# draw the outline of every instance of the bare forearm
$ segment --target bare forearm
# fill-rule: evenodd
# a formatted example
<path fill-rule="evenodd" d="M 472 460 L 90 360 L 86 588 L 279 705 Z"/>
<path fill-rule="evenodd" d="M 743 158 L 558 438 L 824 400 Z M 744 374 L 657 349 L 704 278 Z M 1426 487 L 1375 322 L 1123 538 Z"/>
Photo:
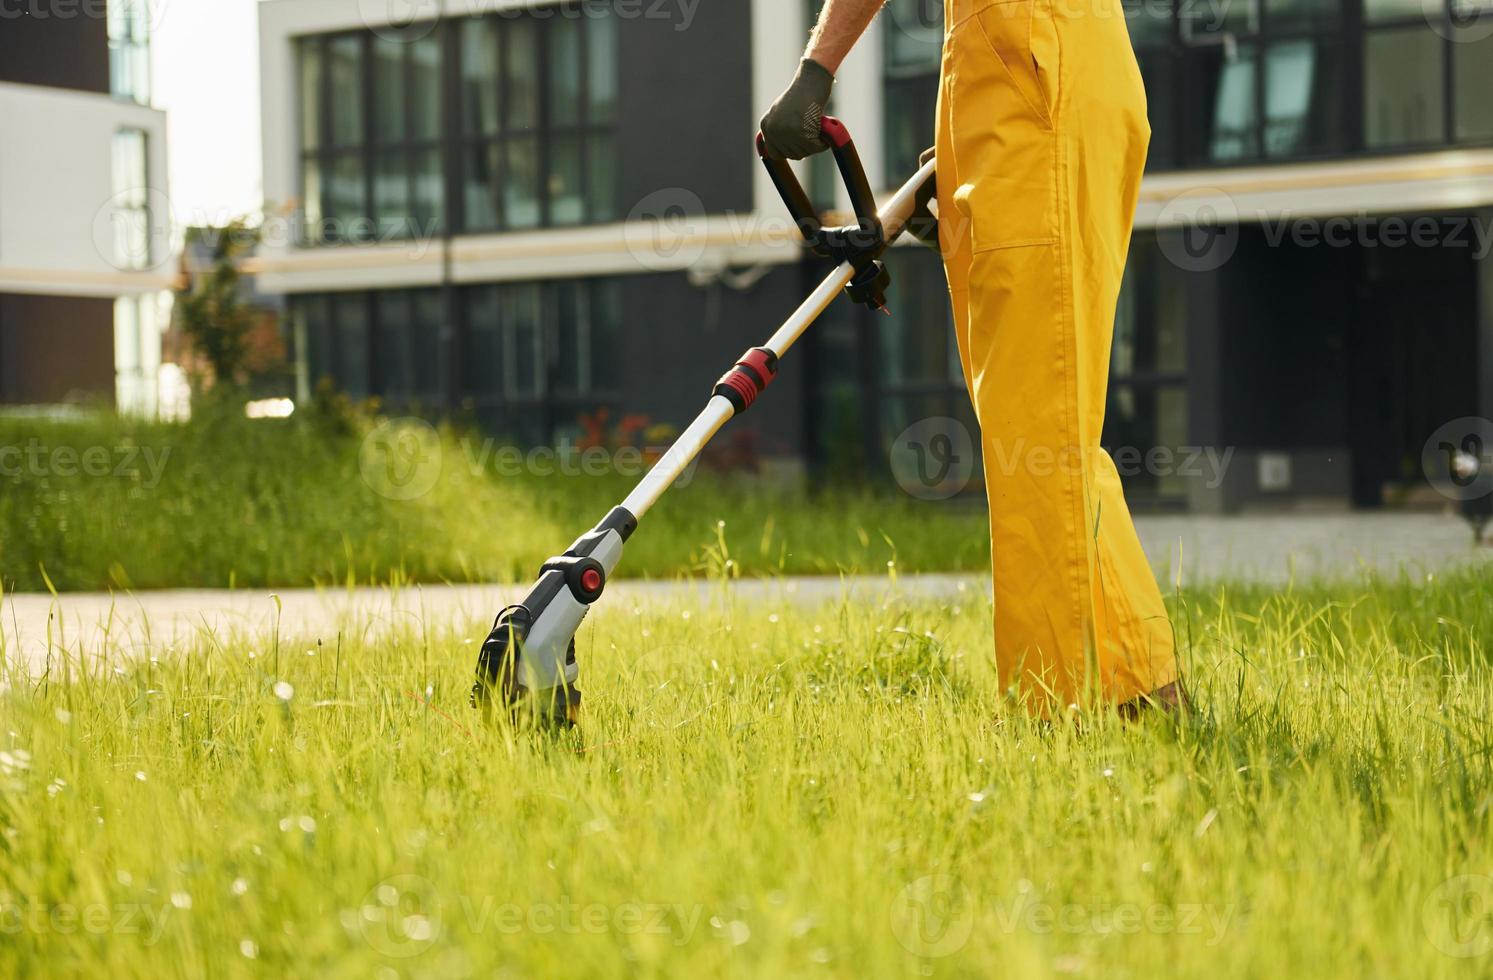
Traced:
<path fill-rule="evenodd" d="M 827 0 L 812 35 L 805 55 L 835 74 L 844 60 L 884 4 L 885 0 Z"/>

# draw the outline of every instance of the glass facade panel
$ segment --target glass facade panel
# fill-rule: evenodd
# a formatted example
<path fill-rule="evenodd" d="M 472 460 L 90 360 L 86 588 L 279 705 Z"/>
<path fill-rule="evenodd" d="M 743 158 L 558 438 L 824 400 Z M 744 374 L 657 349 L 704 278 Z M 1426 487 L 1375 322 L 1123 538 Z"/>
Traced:
<path fill-rule="evenodd" d="M 301 149 L 307 151 L 316 149 L 320 144 L 322 76 L 322 45 L 314 40 L 302 45 L 300 51 L 300 77 Z"/>
<path fill-rule="evenodd" d="M 1426 26 L 1403 29 L 1374 31 L 1366 36 L 1364 48 L 1364 131 L 1367 145 L 1372 148 L 1408 146 L 1438 142 L 1443 139 L 1445 106 L 1444 63 L 1445 42 L 1441 36 Z"/>
<path fill-rule="evenodd" d="M 527 20 L 516 20 L 506 25 L 507 45 L 504 66 L 505 115 L 504 128 L 510 131 L 534 129 L 539 123 L 539 106 L 538 29 L 534 22 Z"/>
<path fill-rule="evenodd" d="M 500 38 L 497 21 L 490 19 L 469 19 L 462 22 L 461 93 L 463 108 L 464 130 L 467 134 L 483 136 L 496 134 L 499 128 L 498 98 Z"/>
<path fill-rule="evenodd" d="M 1458 141 L 1493 141 L 1493 36 L 1482 37 L 1485 31 L 1478 29 L 1465 29 L 1457 34 L 1453 49 L 1455 108 L 1455 134 Z"/>
<path fill-rule="evenodd" d="M 553 22 L 550 32 L 549 67 L 549 109 L 551 125 L 574 125 L 580 121 L 583 61 L 581 47 L 581 20 L 562 18 Z"/>
<path fill-rule="evenodd" d="M 1268 29 L 1274 33 L 1289 31 L 1328 30 L 1337 27 L 1342 15 L 1341 0 L 1266 0 L 1265 10 Z"/>
<path fill-rule="evenodd" d="M 593 124 L 610 123 L 615 121 L 619 80 L 619 55 L 616 18 L 602 17 L 588 23 L 587 65 L 588 119 Z"/>
<path fill-rule="evenodd" d="M 418 140 L 433 140 L 439 138 L 441 130 L 441 38 L 436 35 L 428 35 L 407 45 L 409 52 L 409 113 L 412 136 Z"/>
<path fill-rule="evenodd" d="M 1342 124 L 1340 79 L 1342 68 L 1336 47 L 1313 40 L 1302 39 L 1272 43 L 1265 52 L 1265 106 L 1264 151 L 1267 156 L 1284 158 L 1322 155 L 1341 150 L 1345 143 Z"/>
<path fill-rule="evenodd" d="M 363 79 L 362 38 L 357 36 L 339 36 L 331 39 L 327 46 L 327 58 L 331 113 L 330 140 L 334 145 L 345 147 L 361 143 L 364 137 L 363 114 Z"/>
<path fill-rule="evenodd" d="M 503 182 L 503 211 L 502 220 L 505 227 L 515 229 L 536 227 L 541 223 L 540 178 L 537 139 L 513 139 L 506 144 L 505 172 Z"/>
<path fill-rule="evenodd" d="M 374 37 L 373 42 L 373 126 L 376 139 L 383 142 L 396 142 L 402 140 L 406 133 L 404 70 L 404 58 L 407 46 L 403 41 L 389 37 Z"/>
<path fill-rule="evenodd" d="M 550 223 L 554 225 L 579 224 L 585 219 L 585 201 L 583 183 L 582 141 L 575 137 L 560 137 L 552 141 L 549 156 L 550 168 L 546 190 L 550 208 Z"/>

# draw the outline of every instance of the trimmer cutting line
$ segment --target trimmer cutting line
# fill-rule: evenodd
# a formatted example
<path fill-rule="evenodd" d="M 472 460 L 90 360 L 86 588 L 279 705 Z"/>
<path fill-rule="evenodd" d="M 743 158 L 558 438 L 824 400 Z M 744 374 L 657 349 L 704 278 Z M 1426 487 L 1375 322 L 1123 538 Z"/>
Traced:
<path fill-rule="evenodd" d="M 824 228 L 789 163 L 768 157 L 764 138 L 758 134 L 757 151 L 810 248 L 817 254 L 836 260 L 838 265 L 763 346 L 749 349 L 717 383 L 705 408 L 624 501 L 564 553 L 543 563 L 539 578 L 522 602 L 502 610 L 479 655 L 472 703 L 489 714 L 497 704 L 506 707 L 516 721 L 528 714 L 541 723 L 573 724 L 580 705 L 574 635 L 621 559 L 624 546 L 642 519 L 729 419 L 747 410 L 777 375 L 778 361 L 844 289 L 853 302 L 883 310 L 890 276 L 879 257 L 907 228 L 914 215 L 926 210 L 935 189 L 935 161 L 928 160 L 878 214 L 874 195 L 848 131 L 840 121 L 825 116 L 821 127 L 847 187 L 857 223 L 846 227 Z"/>

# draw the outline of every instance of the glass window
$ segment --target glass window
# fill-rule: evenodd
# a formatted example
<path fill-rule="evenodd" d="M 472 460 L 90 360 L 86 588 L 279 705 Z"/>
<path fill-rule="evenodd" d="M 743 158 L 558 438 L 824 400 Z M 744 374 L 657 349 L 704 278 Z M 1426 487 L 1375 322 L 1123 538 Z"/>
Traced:
<path fill-rule="evenodd" d="M 396 404 L 404 404 L 413 393 L 412 364 L 412 338 L 413 328 L 412 297 L 408 291 L 391 290 L 377 294 L 375 305 L 376 316 L 375 353 L 374 362 L 376 366 L 373 394 Z"/>
<path fill-rule="evenodd" d="M 410 214 L 410 203 L 409 184 L 403 151 L 383 151 L 378 156 L 374 179 L 374 215 L 382 229 L 403 222 Z"/>
<path fill-rule="evenodd" d="M 546 190 L 549 201 L 551 223 L 557 225 L 577 224 L 585 219 L 585 205 L 582 175 L 582 141 L 575 137 L 559 137 L 552 141 L 549 154 L 550 171 Z"/>
<path fill-rule="evenodd" d="M 301 86 L 301 137 L 303 150 L 315 150 L 320 144 L 321 107 L 320 100 L 322 89 L 322 46 L 319 40 L 314 39 L 303 43 L 300 48 Z"/>
<path fill-rule="evenodd" d="M 890 0 L 883 14 L 883 29 L 886 39 L 885 45 L 887 66 L 892 69 L 913 69 L 922 71 L 937 69 L 941 58 L 944 24 L 942 0 Z"/>
<path fill-rule="evenodd" d="M 505 350 L 508 373 L 506 379 L 509 397 L 531 397 L 542 393 L 544 385 L 543 352 L 540 337 L 540 320 L 539 285 L 530 283 L 503 287 L 501 309 L 506 343 Z"/>
<path fill-rule="evenodd" d="M 338 146 L 351 146 L 363 141 L 362 60 L 362 40 L 356 36 L 338 36 L 329 41 L 327 55 L 331 112 L 331 142 Z"/>
<path fill-rule="evenodd" d="M 1236 57 L 1230 58 L 1223 46 L 1194 50 L 1188 60 L 1191 85 L 1186 88 L 1193 125 L 1187 129 L 1190 144 L 1188 159 L 1199 162 L 1231 162 L 1258 157 L 1259 114 L 1257 105 L 1256 50 L 1253 45 L 1240 45 Z"/>
<path fill-rule="evenodd" d="M 338 384 L 349 396 L 360 399 L 368 397 L 370 360 L 369 343 L 368 298 L 364 293 L 336 294 L 333 300 L 333 310 L 335 322 L 336 377 Z"/>
<path fill-rule="evenodd" d="M 131 100 L 141 104 L 149 104 L 151 97 L 151 77 L 149 32 L 151 8 L 149 0 L 109 0 L 106 11 L 110 70 L 111 92 L 114 96 Z M 55 17 L 61 19 L 62 15 L 60 7 Z"/>
<path fill-rule="evenodd" d="M 1165 46 L 1171 45 L 1174 34 L 1174 20 L 1175 6 L 1172 0 L 1124 0 L 1123 5 L 1133 47 L 1138 48 Z"/>
<path fill-rule="evenodd" d="M 448 362 L 446 297 L 440 289 L 426 289 L 415 291 L 413 332 L 411 342 L 411 375 L 415 396 L 424 404 L 435 406 L 442 403 L 444 367 Z"/>
<path fill-rule="evenodd" d="M 468 148 L 464 168 L 464 219 L 467 230 L 485 230 L 497 228 L 499 224 L 498 207 L 501 186 L 499 174 L 499 148 L 496 144 Z"/>
<path fill-rule="evenodd" d="M 1444 81 L 1444 41 L 1440 35 L 1423 26 L 1415 28 L 1376 31 L 1366 35 L 1364 51 L 1364 128 L 1366 144 L 1370 147 L 1391 147 L 1438 142 L 1444 137 L 1445 92 Z"/>
<path fill-rule="evenodd" d="M 943 12 L 941 0 L 891 0 L 882 17 L 884 59 L 886 67 L 884 96 L 885 168 L 893 180 L 916 169 L 919 155 L 934 142 L 943 28 Z M 813 161 L 812 195 L 818 200 L 830 200 L 837 182 L 833 165 L 826 155 Z M 815 2 L 810 14 L 816 14 L 820 4 Z"/>
<path fill-rule="evenodd" d="M 614 279 L 598 279 L 591 282 L 588 305 L 590 364 L 588 382 L 590 391 L 605 391 L 615 388 L 621 375 L 621 295 L 618 281 Z"/>
<path fill-rule="evenodd" d="M 438 139 L 441 131 L 441 47 L 439 35 L 431 34 L 409 43 L 409 115 L 412 135 L 417 141 Z"/>
<path fill-rule="evenodd" d="M 504 128 L 509 131 L 534 129 L 538 123 L 538 25 L 534 20 L 520 19 L 508 23 L 504 79 L 505 111 Z"/>
<path fill-rule="evenodd" d="M 503 187 L 503 222 L 507 227 L 517 229 L 537 227 L 541 219 L 538 150 L 537 140 L 532 138 L 511 140 L 507 143 Z"/>
<path fill-rule="evenodd" d="M 1480 141 L 1493 139 L 1493 64 L 1493 37 L 1480 37 L 1463 28 L 1453 45 L 1455 108 L 1455 136 L 1458 141 Z"/>
<path fill-rule="evenodd" d="M 551 23 L 549 59 L 549 103 L 550 119 L 553 125 L 571 125 L 580 121 L 581 93 L 580 88 L 582 69 L 581 42 L 581 20 L 562 18 Z"/>
<path fill-rule="evenodd" d="M 435 149 L 414 151 L 411 169 L 413 188 L 412 226 L 407 232 L 414 237 L 428 237 L 438 233 L 444 222 L 444 176 L 441 169 L 441 153 Z"/>
<path fill-rule="evenodd" d="M 1444 0 L 1363 0 L 1365 21 L 1372 23 L 1381 23 L 1391 21 L 1410 21 L 1425 22 L 1426 17 L 1433 16 L 1444 9 Z"/>
<path fill-rule="evenodd" d="M 1341 16 L 1341 0 L 1266 0 L 1265 6 L 1267 29 L 1274 33 L 1289 31 L 1323 30 L 1335 28 Z"/>
<path fill-rule="evenodd" d="M 1216 42 L 1223 35 L 1231 35 L 1235 37 L 1252 37 L 1259 32 L 1261 19 L 1260 12 L 1260 0 L 1234 0 L 1220 3 L 1188 2 L 1181 4 L 1178 18 L 1181 35 L 1187 39 L 1208 39 Z"/>
<path fill-rule="evenodd" d="M 588 58 L 587 62 L 588 118 L 593 124 L 614 122 L 619 80 L 617 22 L 614 17 L 602 17 L 588 22 Z"/>
<path fill-rule="evenodd" d="M 468 19 L 462 23 L 462 90 L 464 129 L 470 135 L 492 135 L 498 131 L 498 69 L 499 41 L 498 22 L 493 19 Z"/>
<path fill-rule="evenodd" d="M 1340 80 L 1342 67 L 1336 47 L 1312 40 L 1303 39 L 1273 43 L 1265 51 L 1265 106 L 1264 153 L 1272 157 L 1296 157 L 1322 154 L 1342 149 L 1343 143 Z"/>
<path fill-rule="evenodd" d="M 501 398 L 503 391 L 503 379 L 507 358 L 504 348 L 499 311 L 498 286 L 481 286 L 465 290 L 465 315 L 467 326 L 467 350 L 464 359 L 464 389 L 467 394 L 475 397 L 480 401 Z"/>
<path fill-rule="evenodd" d="M 404 57 L 407 46 L 403 41 L 392 37 L 374 37 L 373 42 L 373 76 L 374 88 L 373 119 L 376 139 L 385 142 L 398 142 L 405 136 L 406 128 L 404 70 Z"/>
<path fill-rule="evenodd" d="M 152 265 L 152 223 L 149 192 L 148 135 L 144 130 L 129 128 L 114 133 L 112 152 L 113 223 L 116 267 L 123 270 L 147 269 Z"/>

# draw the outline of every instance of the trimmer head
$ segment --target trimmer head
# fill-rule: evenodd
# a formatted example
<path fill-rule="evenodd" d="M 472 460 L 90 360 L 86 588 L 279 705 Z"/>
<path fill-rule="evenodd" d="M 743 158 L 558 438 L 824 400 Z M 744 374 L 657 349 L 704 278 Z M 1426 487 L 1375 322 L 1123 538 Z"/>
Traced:
<path fill-rule="evenodd" d="M 489 717 L 497 710 L 506 710 L 514 722 L 532 720 L 543 726 L 570 726 L 577 720 L 580 702 L 575 635 L 591 605 L 602 596 L 608 576 L 620 559 L 624 543 L 636 527 L 636 518 L 624 508 L 617 507 L 593 530 L 579 538 L 566 553 L 546 561 L 534 586 L 521 603 L 506 608 L 500 613 L 480 652 L 471 703 Z"/>
<path fill-rule="evenodd" d="M 578 670 L 573 635 L 568 643 L 564 667 L 571 680 L 567 685 L 536 692 L 525 686 L 521 662 L 523 643 L 532 625 L 533 617 L 524 605 L 515 605 L 502 610 L 480 652 L 472 695 L 473 705 L 483 711 L 485 720 L 491 720 L 494 710 L 508 709 L 510 720 L 517 724 L 532 720 L 538 727 L 572 727 L 578 719 L 582 694 L 573 682 Z"/>

